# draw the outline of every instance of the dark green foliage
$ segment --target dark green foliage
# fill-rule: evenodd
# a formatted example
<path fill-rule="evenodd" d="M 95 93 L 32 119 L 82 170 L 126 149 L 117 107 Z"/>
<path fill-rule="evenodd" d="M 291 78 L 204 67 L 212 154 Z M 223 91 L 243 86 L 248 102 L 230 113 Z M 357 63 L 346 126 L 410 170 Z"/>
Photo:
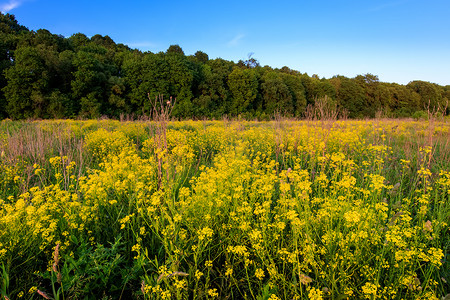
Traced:
<path fill-rule="evenodd" d="M 73 256 L 65 256 L 65 260 L 60 263 L 62 265 L 59 269 L 61 282 L 57 282 L 57 273 L 52 271 L 41 275 L 48 283 L 47 294 L 58 293 L 81 298 L 94 299 L 102 299 L 106 296 L 118 298 L 122 295 L 125 285 L 131 280 L 136 280 L 141 275 L 138 270 L 130 269 L 127 266 L 125 246 L 120 237 L 116 238 L 114 242 L 109 245 L 96 244 L 95 246 L 91 246 L 89 242 L 83 241 L 78 242 L 74 234 L 71 238 L 74 242 L 74 251 Z"/>
<path fill-rule="evenodd" d="M 426 106 L 431 108 L 445 105 L 444 100 L 442 95 L 444 91 L 443 87 L 437 85 L 429 82 L 421 81 L 411 81 L 406 87 L 417 93 L 420 97 L 420 103 Z M 421 107 L 415 107 L 419 109 Z"/>
<path fill-rule="evenodd" d="M 0 32 L 6 34 L 17 33 L 28 32 L 28 29 L 24 26 L 19 24 L 15 18 L 15 16 L 10 14 L 6 14 L 0 13 Z"/>
<path fill-rule="evenodd" d="M 236 116 L 245 112 L 249 109 L 251 109 L 254 102 L 258 95 L 258 79 L 256 73 L 254 69 L 250 69 L 235 67 L 228 77 L 228 85 L 231 94 L 233 98 L 230 107 L 230 115 Z"/>
<path fill-rule="evenodd" d="M 197 62 L 204 64 L 208 62 L 209 58 L 207 54 L 201 51 L 197 51 L 194 56 L 194 58 L 195 58 Z"/>
<path fill-rule="evenodd" d="M 221 59 L 215 59 L 213 60 L 209 60 L 204 64 L 198 62 L 194 64 L 196 71 L 194 74 L 193 91 L 194 95 L 193 104 L 194 114 L 196 117 L 221 118 L 222 115 L 229 113 L 230 101 L 230 92 L 227 84 L 229 75 L 232 71 L 234 64 L 231 62 Z"/>
<path fill-rule="evenodd" d="M 116 46 L 115 42 L 108 36 L 102 36 L 98 34 L 96 35 L 94 35 L 91 39 L 92 42 L 98 45 L 108 49 L 114 49 Z"/>
<path fill-rule="evenodd" d="M 392 96 L 391 97 L 391 107 L 397 117 L 407 117 L 412 115 L 415 110 L 421 110 L 420 99 L 420 95 L 405 86 L 393 83 L 389 87 Z"/>
<path fill-rule="evenodd" d="M 74 59 L 75 72 L 73 73 L 74 77 L 71 83 L 72 88 L 72 92 L 74 99 L 80 99 L 80 115 L 84 117 L 99 117 L 101 113 L 101 107 L 103 100 L 103 94 L 107 86 L 108 78 L 109 76 L 107 67 L 102 60 L 104 52 L 104 48 L 91 46 L 85 48 L 77 53 Z"/>
<path fill-rule="evenodd" d="M 450 86 L 444 86 L 422 81 L 413 81 L 407 85 L 379 82 L 377 75 L 367 74 L 351 78 L 336 76 L 330 79 L 320 79 L 318 75 L 309 76 L 285 66 L 281 70 L 261 65 L 250 53 L 247 59 L 236 63 L 218 58 L 212 59 L 205 53 L 199 50 L 193 55 L 186 56 L 180 45 L 171 45 L 166 52 L 155 53 L 133 50 L 122 44 L 116 44 L 109 36 L 95 35 L 90 38 L 80 32 L 66 38 L 43 29 L 31 31 L 19 24 L 13 15 L 0 13 L 0 118 L 22 119 L 27 118 L 96 118 L 103 116 L 118 118 L 124 115 L 151 115 L 152 101 L 162 94 L 167 100 L 171 97 L 176 100 L 172 115 L 176 118 L 221 118 L 226 115 L 248 118 L 271 119 L 276 113 L 288 116 L 303 117 L 307 105 L 326 96 L 330 101 L 347 110 L 350 118 L 376 117 L 380 112 L 385 116 L 410 117 L 416 112 L 424 110 L 448 113 L 448 101 L 450 97 Z"/>
<path fill-rule="evenodd" d="M 283 80 L 283 77 L 278 73 L 274 71 L 271 71 L 264 74 L 261 79 L 262 82 L 261 87 L 263 99 L 263 105 L 265 113 L 271 115 L 277 112 L 286 115 L 293 115 L 294 111 L 293 99 L 292 94 L 288 87 Z"/>
<path fill-rule="evenodd" d="M 167 49 L 166 54 L 175 54 L 184 55 L 184 51 L 182 49 L 179 45 L 172 45 Z"/>
<path fill-rule="evenodd" d="M 46 68 L 46 63 L 45 58 L 41 55 L 45 53 L 45 48 L 38 52 L 34 47 L 26 46 L 15 51 L 15 64 L 3 72 L 7 80 L 7 85 L 3 90 L 7 99 L 6 110 L 9 115 L 16 119 L 36 117 L 42 117 L 45 106 L 45 97 L 48 90 L 51 73 Z"/>
<path fill-rule="evenodd" d="M 339 88 L 337 94 L 337 102 L 339 106 L 347 110 L 350 118 L 358 118 L 363 117 L 363 113 L 364 107 L 366 101 L 366 97 L 364 89 L 353 80 L 346 78 L 341 78 Z"/>
<path fill-rule="evenodd" d="M 68 38 L 68 40 L 69 42 L 74 49 L 74 50 L 78 50 L 80 48 L 88 45 L 89 43 L 89 38 L 85 35 L 81 33 L 77 33 Z"/>
<path fill-rule="evenodd" d="M 169 92 L 166 96 L 176 95 L 177 103 L 174 107 L 173 112 L 173 116 L 177 118 L 191 118 L 193 115 L 193 107 L 192 103 L 193 95 L 192 91 L 194 79 L 194 67 L 184 54 L 177 52 L 168 52 L 168 54 L 163 57 L 168 66 L 168 74 Z"/>
<path fill-rule="evenodd" d="M 13 65 L 14 54 L 19 38 L 29 30 L 27 28 L 19 24 L 13 15 L 0 13 L 0 118 L 4 118 L 8 115 L 6 111 L 7 101 L 6 103 L 6 98 L 2 90 L 7 84 L 7 80 L 5 76 L 4 72 Z"/>
<path fill-rule="evenodd" d="M 160 94 L 165 95 L 169 95 L 169 65 L 164 59 L 163 55 L 150 53 L 146 55 L 142 55 L 141 53 L 132 53 L 125 58 L 123 66 L 123 71 L 125 83 L 129 87 L 128 95 L 128 99 L 134 110 L 138 114 L 150 114 L 152 108 L 148 98 L 154 99 Z"/>
<path fill-rule="evenodd" d="M 307 104 L 314 104 L 315 100 L 323 98 L 326 96 L 330 99 L 337 100 L 337 94 L 335 86 L 328 80 L 323 79 L 319 79 L 317 75 L 310 77 L 306 73 L 300 76 L 302 83 L 305 88 L 305 93 Z"/>
<path fill-rule="evenodd" d="M 381 109 L 382 105 L 378 96 L 377 91 L 379 84 L 379 80 L 377 76 L 370 74 L 364 75 L 359 75 L 355 77 L 355 81 L 357 82 L 359 86 L 363 88 L 365 92 L 365 103 L 369 104 L 362 107 L 362 115 L 367 116 L 374 117 L 376 112 Z"/>
<path fill-rule="evenodd" d="M 292 112 L 295 116 L 300 117 L 302 116 L 304 112 L 306 107 L 307 101 L 305 93 L 305 89 L 302 83 L 300 76 L 294 73 L 285 73 L 283 72 L 279 74 L 288 88 L 292 98 L 293 110 Z"/>

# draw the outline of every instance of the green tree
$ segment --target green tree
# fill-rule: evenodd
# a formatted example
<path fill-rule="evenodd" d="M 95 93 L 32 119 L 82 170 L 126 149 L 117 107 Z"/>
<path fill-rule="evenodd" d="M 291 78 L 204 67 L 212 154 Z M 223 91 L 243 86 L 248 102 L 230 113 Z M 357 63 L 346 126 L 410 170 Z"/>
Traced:
<path fill-rule="evenodd" d="M 272 115 L 277 112 L 287 115 L 293 115 L 294 111 L 294 107 L 293 103 L 292 94 L 280 75 L 276 71 L 265 72 L 261 79 L 262 82 L 261 85 L 264 109 L 266 114 Z"/>
<path fill-rule="evenodd" d="M 193 64 L 187 59 L 187 57 L 177 52 L 175 53 L 169 52 L 163 57 L 168 64 L 169 68 L 169 96 L 176 97 L 176 104 L 173 109 L 172 114 L 174 117 L 181 118 L 191 118 L 193 115 L 194 109 L 192 101 L 193 99 L 193 95 L 192 91 L 195 73 Z"/>
<path fill-rule="evenodd" d="M 354 78 L 355 82 L 359 84 L 363 88 L 365 92 L 365 101 L 366 105 L 363 106 L 362 113 L 365 117 L 366 116 L 374 117 L 376 112 L 381 109 L 382 106 L 379 98 L 377 94 L 377 90 L 379 85 L 379 80 L 378 76 L 370 74 L 364 75 L 359 75 Z"/>
<path fill-rule="evenodd" d="M 108 80 L 108 85 L 110 92 L 108 99 L 108 108 L 103 112 L 109 116 L 118 117 L 122 114 L 127 114 L 131 113 L 131 109 L 126 100 L 125 95 L 126 92 L 125 79 L 120 77 L 115 76 L 111 76 Z"/>
<path fill-rule="evenodd" d="M 8 86 L 4 89 L 8 96 L 7 103 L 7 109 L 11 117 L 18 118 L 32 117 L 37 118 L 60 117 L 72 115 L 70 99 L 70 83 L 73 69 L 72 66 L 73 53 L 69 50 L 65 50 L 68 46 L 63 37 L 51 34 L 49 31 L 41 29 L 36 32 L 32 31 L 27 31 L 21 35 L 17 40 L 17 49 L 12 58 L 13 65 L 8 69 Z M 57 106 L 54 101 L 61 101 Z"/>
<path fill-rule="evenodd" d="M 336 99 L 336 92 L 335 88 L 328 80 L 324 79 L 319 79 L 317 75 L 313 75 L 313 77 L 309 77 L 307 74 L 303 74 L 300 78 L 305 89 L 305 93 L 307 104 L 314 104 L 315 99 L 322 98 L 325 96 L 327 96 L 332 99 Z"/>
<path fill-rule="evenodd" d="M 72 110 L 71 100 L 69 95 L 61 92 L 57 89 L 53 89 L 47 97 L 47 112 L 46 116 L 52 118 L 58 119 L 68 117 L 73 117 Z"/>
<path fill-rule="evenodd" d="M 164 58 L 164 54 L 157 54 L 149 53 L 143 54 L 139 52 L 135 52 L 128 55 L 125 59 L 123 65 L 123 72 L 125 84 L 129 90 L 127 96 L 132 107 L 132 111 L 138 114 L 150 114 L 152 106 L 148 98 L 155 99 L 159 95 L 170 96 L 169 83 L 169 69 L 170 67 L 168 63 Z"/>
<path fill-rule="evenodd" d="M 4 14 L 0 11 L 0 31 L 1 33 L 10 34 L 15 34 L 23 32 L 29 32 L 28 28 L 24 26 L 19 24 L 14 15 L 10 14 Z"/>
<path fill-rule="evenodd" d="M 366 104 L 366 98 L 365 91 L 355 80 L 344 77 L 339 77 L 339 88 L 337 92 L 337 102 L 338 106 L 342 108 L 347 110 L 350 118 L 360 118 L 364 116 L 363 111 Z"/>
<path fill-rule="evenodd" d="M 90 42 L 90 40 L 85 34 L 79 33 L 75 33 L 77 34 L 74 34 L 68 38 L 69 43 L 74 50 L 77 51 L 82 48 L 88 46 Z"/>
<path fill-rule="evenodd" d="M 90 40 L 93 43 L 99 46 L 101 46 L 107 49 L 114 49 L 116 48 L 116 44 L 108 35 L 104 36 L 97 34 L 93 36 L 92 36 Z"/>
<path fill-rule="evenodd" d="M 215 109 L 213 101 L 208 87 L 208 83 L 211 79 L 212 74 L 210 66 L 202 63 L 195 63 L 196 69 L 194 73 L 193 96 L 193 106 L 194 112 L 193 112 L 196 117 L 212 117 Z M 193 60 L 196 61 L 196 59 Z"/>
<path fill-rule="evenodd" d="M 298 117 L 302 116 L 305 110 L 307 102 L 305 94 L 305 89 L 303 85 L 299 74 L 294 72 L 283 72 L 279 74 L 288 88 L 291 94 L 294 107 L 294 115 Z"/>
<path fill-rule="evenodd" d="M 209 58 L 207 54 L 201 51 L 197 51 L 194 56 L 195 60 L 200 63 L 203 63 L 204 64 L 208 62 Z"/>
<path fill-rule="evenodd" d="M 102 106 L 105 104 L 108 93 L 108 80 L 111 75 L 109 67 L 105 61 L 106 49 L 100 46 L 92 45 L 92 44 L 83 48 L 77 52 L 74 58 L 74 64 L 75 70 L 73 73 L 74 78 L 71 83 L 72 88 L 73 98 L 80 101 L 80 115 L 85 117 L 94 118 L 99 117 L 102 113 Z"/>
<path fill-rule="evenodd" d="M 230 107 L 230 114 L 236 116 L 245 112 L 252 108 L 254 102 L 258 95 L 258 85 L 259 85 L 256 73 L 254 69 L 244 69 L 239 67 L 235 67 L 228 77 L 228 84 L 232 97 L 232 101 Z"/>
<path fill-rule="evenodd" d="M 445 105 L 440 88 L 437 84 L 429 83 L 431 82 L 422 81 L 416 80 L 418 81 L 413 81 L 407 84 L 406 87 L 418 94 L 420 97 L 420 103 L 414 107 L 415 110 L 428 109 L 432 110 Z"/>
<path fill-rule="evenodd" d="M 7 101 L 6 108 L 7 113 L 11 118 L 18 119 L 36 117 L 43 117 L 42 113 L 45 105 L 45 95 L 48 88 L 49 79 L 50 75 L 45 66 L 45 61 L 37 50 L 31 47 L 18 48 L 15 52 L 15 62 L 13 66 L 4 71 L 7 84 L 3 89 Z"/>
<path fill-rule="evenodd" d="M 286 66 L 284 66 L 280 69 L 278 70 L 282 73 L 283 73 L 291 75 L 301 75 L 301 73 L 299 71 L 293 70 Z"/>
<path fill-rule="evenodd" d="M 450 85 L 447 85 L 442 88 L 442 102 L 444 106 L 445 109 L 446 107 L 446 111 L 444 112 L 446 115 L 450 114 Z"/>
<path fill-rule="evenodd" d="M 197 88 L 197 94 L 193 101 L 196 116 L 205 116 L 213 118 L 219 118 L 225 114 L 229 113 L 230 99 L 230 92 L 227 85 L 228 77 L 232 70 L 234 64 L 231 62 L 218 58 L 219 59 L 210 60 L 205 64 L 201 65 L 198 72 L 200 77 Z"/>
<path fill-rule="evenodd" d="M 60 52 L 71 49 L 70 43 L 62 36 L 60 35 L 53 34 L 49 31 L 45 29 L 40 29 L 35 32 L 33 30 L 30 34 L 27 39 L 22 39 L 23 42 L 25 42 L 25 45 L 37 46 L 39 45 L 57 52 Z"/>
<path fill-rule="evenodd" d="M 205 117 L 218 118 L 225 114 L 250 116 L 263 114 L 270 115 L 276 110 L 291 115 L 301 116 L 307 104 L 314 104 L 315 100 L 326 96 L 350 112 L 350 117 L 374 116 L 379 109 L 397 116 L 409 116 L 419 110 L 446 107 L 450 96 L 450 88 L 423 81 L 412 81 L 407 86 L 380 82 L 377 76 L 372 74 L 359 75 L 352 79 L 337 75 L 330 79 L 320 79 L 318 75 L 308 76 L 285 66 L 275 70 L 269 66 L 261 67 L 258 61 L 249 54 L 248 59 L 236 63 L 220 59 L 210 59 L 206 53 L 199 51 L 187 57 L 180 45 L 171 45 L 166 51 L 155 54 L 133 50 L 122 44 L 116 44 L 110 37 L 97 34 L 89 38 L 80 32 L 68 38 L 53 34 L 45 29 L 31 31 L 19 24 L 13 15 L 0 13 L 0 119 L 9 116 L 13 118 L 55 118 L 80 116 L 97 117 L 103 114 L 116 117 L 123 113 L 149 114 L 152 108 L 150 100 L 161 94 L 167 99 L 172 96 L 178 100 L 172 115 L 179 118 Z"/>
<path fill-rule="evenodd" d="M 410 117 L 416 111 L 420 110 L 420 103 L 421 99 L 420 95 L 411 89 L 403 85 L 394 83 L 389 86 L 390 93 L 392 96 L 391 105 L 391 109 L 396 117 Z"/>
<path fill-rule="evenodd" d="M 243 60 L 239 60 L 237 64 L 238 67 L 243 68 L 247 68 L 249 69 L 261 67 L 259 61 L 252 57 L 254 53 L 249 53 L 248 55 L 248 59 L 244 61 Z"/>
<path fill-rule="evenodd" d="M 179 45 L 170 45 L 166 52 L 166 54 L 177 54 L 185 56 L 183 55 L 185 55 L 183 50 L 182 49 Z"/>
<path fill-rule="evenodd" d="M 381 109 L 384 114 L 385 115 L 389 115 L 392 110 L 391 107 L 393 102 L 393 98 L 388 84 L 384 83 L 380 83 L 377 87 L 375 92 L 375 96 L 380 106 L 380 111 Z"/>
<path fill-rule="evenodd" d="M 126 56 L 121 52 L 125 49 L 120 50 L 114 46 L 111 39 L 98 36 L 96 41 L 91 41 L 85 46 L 80 46 L 77 51 L 73 61 L 74 68 L 73 77 L 71 84 L 73 98 L 79 102 L 80 106 L 79 115 L 86 117 L 97 117 L 104 114 L 118 117 L 122 112 L 127 113 L 131 110 L 126 100 L 126 90 L 125 79 L 123 78 L 123 63 Z M 112 49 L 101 46 L 104 41 L 113 48 Z"/>
<path fill-rule="evenodd" d="M 17 46 L 18 41 L 20 38 L 20 36 L 25 34 L 29 31 L 26 27 L 19 24 L 14 15 L 0 13 L 0 119 L 6 117 L 6 108 L 7 102 L 3 90 L 7 84 L 7 80 L 4 71 L 11 67 L 13 65 L 14 57 L 14 52 Z"/>
<path fill-rule="evenodd" d="M 192 117 L 193 111 L 192 101 L 193 97 L 192 90 L 192 86 L 194 78 L 194 67 L 187 57 L 177 52 L 169 52 L 168 54 L 160 53 L 156 54 L 150 53 L 135 53 L 130 55 L 125 59 L 123 68 L 126 86 L 130 89 L 128 96 L 131 102 L 136 110 L 141 110 L 141 113 L 148 114 L 151 110 L 151 100 L 161 95 L 167 98 L 172 97 L 176 98 L 176 104 L 172 113 L 173 116 L 183 118 L 188 117 Z"/>

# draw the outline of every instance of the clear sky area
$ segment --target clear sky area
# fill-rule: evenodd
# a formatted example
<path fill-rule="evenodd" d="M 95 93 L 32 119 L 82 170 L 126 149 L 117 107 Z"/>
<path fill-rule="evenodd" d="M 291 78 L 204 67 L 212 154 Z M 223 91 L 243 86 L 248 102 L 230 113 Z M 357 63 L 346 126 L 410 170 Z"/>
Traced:
<path fill-rule="evenodd" d="M 372 1 L 368 0 L 348 1 L 331 0 L 325 1 L 233 1 L 121 1 L 87 0 L 73 1 L 39 0 L 0 0 L 0 11 L 15 15 L 20 24 L 32 30 L 43 28 L 66 37 L 79 32 L 92 36 L 96 34 L 108 35 L 117 43 L 122 43 L 141 50 L 155 52 L 166 51 L 171 44 L 179 44 L 187 56 L 199 50 L 207 53 L 210 58 L 221 58 L 235 61 L 247 59 L 250 53 L 262 64 L 277 68 L 287 66 L 292 69 L 329 78 L 335 75 L 343 75 L 349 77 L 369 73 L 379 76 L 380 81 L 405 84 L 414 80 L 422 80 L 450 86 L 450 0 L 444 0 L 389 0 Z"/>

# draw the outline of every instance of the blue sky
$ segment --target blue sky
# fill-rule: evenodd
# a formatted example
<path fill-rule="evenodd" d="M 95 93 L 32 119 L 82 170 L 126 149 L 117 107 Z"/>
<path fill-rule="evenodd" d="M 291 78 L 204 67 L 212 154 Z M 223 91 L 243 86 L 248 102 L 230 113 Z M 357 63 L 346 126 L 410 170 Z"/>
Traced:
<path fill-rule="evenodd" d="M 97 34 L 108 35 L 117 43 L 123 43 L 142 50 L 155 52 L 164 51 L 172 44 L 179 44 L 187 55 L 200 50 L 208 54 L 210 58 L 220 58 L 236 61 L 246 59 L 249 53 L 263 65 L 275 67 L 287 66 L 293 69 L 329 78 L 335 75 L 353 76 L 369 73 L 378 75 L 381 81 L 405 84 L 413 80 L 423 80 L 450 86 L 450 0 L 421 0 L 295 1 L 244 1 L 114 1 L 94 0 L 66 1 L 44 0 L 0 0 L 0 10 L 15 15 L 20 23 L 32 30 L 44 28 L 67 37 L 78 32 L 91 36 Z"/>

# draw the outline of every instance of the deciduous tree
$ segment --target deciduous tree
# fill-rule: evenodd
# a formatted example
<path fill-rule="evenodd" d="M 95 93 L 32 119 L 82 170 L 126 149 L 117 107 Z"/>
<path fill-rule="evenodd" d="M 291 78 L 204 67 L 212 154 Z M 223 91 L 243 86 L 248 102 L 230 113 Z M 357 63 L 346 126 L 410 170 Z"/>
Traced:
<path fill-rule="evenodd" d="M 230 114 L 236 116 L 247 111 L 247 110 L 251 108 L 258 94 L 258 82 L 256 74 L 254 69 L 244 69 L 239 67 L 235 67 L 228 77 L 228 86 L 230 90 L 232 97 L 230 108 Z"/>

